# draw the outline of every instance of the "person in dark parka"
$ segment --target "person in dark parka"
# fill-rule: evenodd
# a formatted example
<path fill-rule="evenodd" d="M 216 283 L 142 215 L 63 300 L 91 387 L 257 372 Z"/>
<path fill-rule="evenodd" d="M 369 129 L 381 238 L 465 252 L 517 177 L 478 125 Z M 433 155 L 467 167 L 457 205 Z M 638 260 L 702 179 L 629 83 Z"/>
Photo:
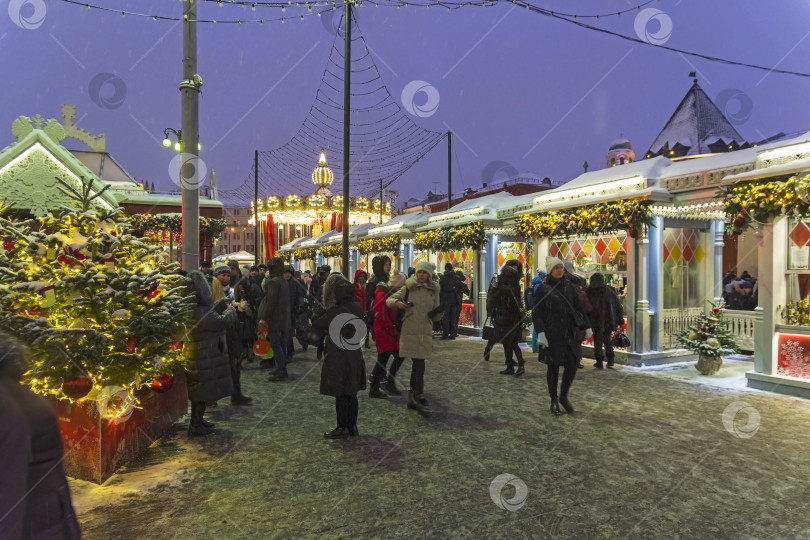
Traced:
<path fill-rule="evenodd" d="M 498 286 L 492 292 L 493 296 L 491 304 L 494 314 L 494 331 L 496 341 L 503 344 L 506 361 L 506 369 L 500 372 L 502 374 L 520 376 L 525 372 L 525 363 L 519 345 L 522 336 L 523 322 L 522 299 L 519 280 L 522 269 L 511 265 L 504 265 L 498 279 Z M 515 371 L 515 363 L 513 359 L 513 354 L 517 360 L 517 371 Z"/>
<path fill-rule="evenodd" d="M 63 444 L 56 414 L 48 401 L 19 383 L 27 367 L 24 350 L 17 340 L 8 335 L 0 334 L 0 538 L 42 540 L 81 540 L 81 533 L 71 499 L 70 491 L 62 465 L 63 455 Z"/>
<path fill-rule="evenodd" d="M 590 319 L 592 325 L 594 352 L 596 361 L 595 366 L 598 370 L 603 368 L 603 358 L 606 357 L 608 367 L 614 367 L 614 353 L 611 340 L 613 331 L 622 325 L 624 321 L 624 316 L 622 306 L 616 293 L 613 288 L 606 285 L 604 277 L 601 273 L 595 273 L 590 278 L 590 283 L 586 292 L 592 308 Z M 605 350 L 603 355 L 603 344 Z"/>
<path fill-rule="evenodd" d="M 311 312 L 312 323 L 324 314 L 322 291 L 323 287 L 331 272 L 331 267 L 328 265 L 323 265 L 317 268 L 316 276 L 311 280 L 310 289 L 309 305 Z M 323 358 L 324 344 L 322 340 L 321 343 L 317 346 L 316 357 L 319 361 Z"/>
<path fill-rule="evenodd" d="M 203 418 L 207 402 L 215 402 L 222 398 L 233 394 L 233 382 L 228 352 L 226 334 L 227 329 L 236 323 L 237 315 L 233 305 L 227 305 L 225 301 L 214 302 L 211 287 L 204 275 L 197 271 L 191 271 L 189 275 L 188 293 L 196 295 L 197 305 L 192 312 L 192 319 L 183 349 L 184 354 L 189 363 L 187 368 L 188 396 L 191 406 L 191 417 L 189 427 L 189 435 L 194 436 L 212 434 L 214 426 Z"/>
<path fill-rule="evenodd" d="M 270 343 L 274 353 L 275 369 L 269 380 L 273 382 L 282 382 L 287 380 L 288 376 L 287 370 L 286 337 L 291 330 L 290 309 L 290 288 L 283 276 L 284 262 L 280 257 L 275 257 L 268 263 L 268 272 L 263 284 L 265 297 L 260 306 L 260 319 L 268 323 L 268 334 L 267 338 Z"/>
<path fill-rule="evenodd" d="M 584 330 L 587 338 L 593 333 L 587 326 L 587 320 L 584 310 L 572 285 L 565 279 L 563 261 L 554 257 L 546 257 L 546 267 L 549 274 L 545 282 L 538 285 L 534 297 L 532 316 L 540 347 L 544 349 L 541 354 L 545 356 L 545 361 L 548 366 L 547 375 L 547 382 L 551 403 L 551 412 L 556 415 L 561 415 L 560 404 L 571 414 L 574 410 L 568 399 L 568 393 L 575 377 L 579 360 L 577 356 L 578 332 Z M 560 367 L 565 367 L 559 397 L 557 389 Z"/>
<path fill-rule="evenodd" d="M 290 330 L 285 337 L 287 360 L 288 362 L 292 361 L 294 354 L 294 343 L 293 339 L 296 332 L 296 324 L 299 311 L 302 307 L 305 291 L 302 283 L 294 277 L 295 271 L 293 265 L 285 265 L 283 272 L 283 276 L 289 287 L 290 311 Z"/>
<path fill-rule="evenodd" d="M 486 318 L 490 320 L 494 329 L 494 304 L 493 306 L 494 292 L 498 288 L 497 276 L 493 276 L 490 281 L 486 299 Z M 491 351 L 496 342 L 493 334 L 493 338 L 487 340 L 484 351 L 484 357 L 485 361 L 489 361 Z"/>
<path fill-rule="evenodd" d="M 460 313 L 461 300 L 459 279 L 456 276 L 452 263 L 445 263 L 445 271 L 439 279 L 440 293 L 440 300 L 441 304 L 444 309 L 444 315 L 441 321 L 441 326 L 442 334 L 441 339 L 445 340 L 453 337 L 454 331 L 453 317 Z"/>
<path fill-rule="evenodd" d="M 357 421 L 359 410 L 357 392 L 366 389 L 366 373 L 362 350 L 362 344 L 367 331 L 361 306 L 356 302 L 354 285 L 341 274 L 335 273 L 326 280 L 323 291 L 325 313 L 313 322 L 313 328 L 323 335 L 326 341 L 325 354 L 321 373 L 320 394 L 335 397 L 337 427 L 323 436 L 328 439 L 335 439 L 358 435 Z"/>
<path fill-rule="evenodd" d="M 457 279 L 458 293 L 459 299 L 454 316 L 451 319 L 452 328 L 451 339 L 456 339 L 458 336 L 458 330 L 463 304 L 463 296 L 467 296 L 471 299 L 471 291 L 469 287 L 466 283 L 466 279 L 462 270 L 458 269 L 455 273 Z"/>

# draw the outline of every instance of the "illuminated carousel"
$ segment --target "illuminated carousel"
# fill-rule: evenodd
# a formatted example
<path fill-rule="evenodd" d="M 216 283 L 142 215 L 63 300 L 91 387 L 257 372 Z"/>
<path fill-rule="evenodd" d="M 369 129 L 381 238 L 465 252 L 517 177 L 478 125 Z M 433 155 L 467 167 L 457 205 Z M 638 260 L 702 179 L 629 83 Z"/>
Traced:
<path fill-rule="evenodd" d="M 312 180 L 317 188 L 314 193 L 308 196 L 302 196 L 294 193 L 285 196 L 273 195 L 258 200 L 258 214 L 261 221 L 267 252 L 272 252 L 280 246 L 300 237 L 316 236 L 333 230 L 342 231 L 343 223 L 343 198 L 341 194 L 333 195 L 329 188 L 334 179 L 334 175 L 327 162 L 324 150 L 322 149 L 318 163 L 312 174 Z M 383 208 L 381 199 L 372 200 L 362 195 L 350 199 L 349 226 L 371 223 L 379 224 L 391 219 L 391 202 L 385 203 Z M 251 201 L 251 215 L 254 215 L 254 203 Z"/>

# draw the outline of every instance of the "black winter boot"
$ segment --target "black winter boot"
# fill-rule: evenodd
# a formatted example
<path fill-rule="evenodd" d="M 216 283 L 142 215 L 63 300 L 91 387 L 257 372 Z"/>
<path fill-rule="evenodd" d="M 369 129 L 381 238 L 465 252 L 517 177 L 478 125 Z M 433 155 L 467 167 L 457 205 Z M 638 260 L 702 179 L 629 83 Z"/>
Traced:
<path fill-rule="evenodd" d="M 559 402 L 563 407 L 569 414 L 573 414 L 574 413 L 574 409 L 567 397 L 567 395 L 563 395 L 559 397 Z"/>
<path fill-rule="evenodd" d="M 205 410 L 205 402 L 191 402 L 191 415 L 188 432 L 189 436 L 206 436 L 211 434 L 214 432 L 213 425 L 207 422 L 202 418 Z"/>

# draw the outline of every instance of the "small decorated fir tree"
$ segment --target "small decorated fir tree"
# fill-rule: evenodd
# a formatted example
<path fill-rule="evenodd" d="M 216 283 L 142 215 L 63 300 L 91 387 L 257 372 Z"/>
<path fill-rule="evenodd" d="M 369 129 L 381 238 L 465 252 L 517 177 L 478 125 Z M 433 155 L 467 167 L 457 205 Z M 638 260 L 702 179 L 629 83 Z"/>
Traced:
<path fill-rule="evenodd" d="M 722 356 L 734 354 L 739 352 L 739 348 L 735 340 L 735 336 L 727 329 L 723 311 L 724 303 L 717 305 L 711 302 L 712 308 L 710 315 L 701 315 L 696 324 L 689 327 L 680 332 L 677 337 L 678 344 L 700 355 L 696 367 L 701 374 L 708 375 L 716 373 L 722 364 Z"/>
<path fill-rule="evenodd" d="M 87 184 L 79 191 L 59 180 L 78 208 L 57 210 L 42 218 L 12 221 L 3 217 L 0 203 L 0 329 L 17 336 L 29 346 L 32 355 L 26 381 L 38 393 L 80 399 L 94 389 L 99 390 L 108 386 L 119 386 L 135 394 L 142 385 L 149 385 L 161 392 L 173 373 L 184 365 L 180 342 L 191 307 L 191 299 L 180 295 L 186 279 L 177 273 L 178 264 L 162 265 L 158 254 L 160 248 L 147 244 L 128 234 L 128 219 L 120 208 L 110 211 L 96 209 Z"/>

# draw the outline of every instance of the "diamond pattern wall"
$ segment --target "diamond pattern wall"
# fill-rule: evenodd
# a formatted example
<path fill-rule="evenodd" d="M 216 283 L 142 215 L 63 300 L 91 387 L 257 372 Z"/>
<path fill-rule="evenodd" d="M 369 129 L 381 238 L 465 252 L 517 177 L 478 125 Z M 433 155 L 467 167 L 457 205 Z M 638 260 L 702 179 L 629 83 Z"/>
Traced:
<path fill-rule="evenodd" d="M 549 254 L 569 261 L 581 256 L 590 257 L 597 263 L 608 264 L 613 256 L 615 256 L 620 250 L 626 253 L 627 239 L 625 234 L 617 235 L 604 235 L 597 238 L 592 238 L 583 240 L 577 239 L 570 241 L 561 240 L 552 242 L 549 247 Z"/>

